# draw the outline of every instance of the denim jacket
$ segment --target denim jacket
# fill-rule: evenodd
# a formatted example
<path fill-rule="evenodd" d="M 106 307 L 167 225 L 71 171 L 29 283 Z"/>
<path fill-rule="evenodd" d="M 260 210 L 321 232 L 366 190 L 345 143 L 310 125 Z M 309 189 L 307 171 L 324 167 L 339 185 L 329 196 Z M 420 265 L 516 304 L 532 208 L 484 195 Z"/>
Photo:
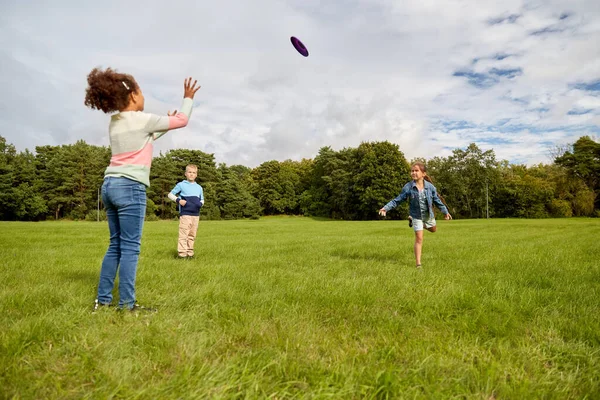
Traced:
<path fill-rule="evenodd" d="M 388 211 L 396 207 L 405 200 L 410 199 L 409 206 L 409 215 L 415 219 L 421 219 L 421 214 L 419 200 L 418 189 L 414 180 L 405 185 L 402 189 L 401 193 L 394 199 L 387 203 L 383 208 Z M 427 181 L 424 181 L 424 188 L 429 209 L 429 215 L 433 218 L 434 214 L 433 207 L 434 203 L 438 207 L 443 214 L 448 214 L 448 210 L 437 194 L 437 190 L 434 185 Z"/>

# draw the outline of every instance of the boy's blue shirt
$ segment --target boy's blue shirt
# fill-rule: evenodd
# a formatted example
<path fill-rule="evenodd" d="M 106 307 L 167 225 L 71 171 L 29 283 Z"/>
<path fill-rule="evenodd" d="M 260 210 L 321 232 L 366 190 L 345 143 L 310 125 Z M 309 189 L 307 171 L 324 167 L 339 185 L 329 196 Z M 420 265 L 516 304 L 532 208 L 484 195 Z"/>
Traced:
<path fill-rule="evenodd" d="M 173 195 L 177 196 L 181 199 L 186 200 L 185 206 L 181 206 L 178 201 L 180 215 L 184 215 L 199 216 L 200 210 L 204 203 L 203 187 L 195 182 L 190 182 L 185 180 L 178 183 L 171 192 Z"/>
<path fill-rule="evenodd" d="M 415 219 L 421 219 L 421 214 L 419 200 L 418 189 L 414 180 L 405 185 L 399 195 L 384 206 L 383 208 L 388 211 L 397 206 L 405 200 L 409 199 L 409 215 Z M 434 215 L 433 205 L 437 206 L 443 214 L 448 214 L 448 210 L 437 194 L 437 190 L 434 185 L 427 181 L 424 181 L 424 188 L 426 195 L 427 202 L 429 210 L 429 214 L 432 218 Z"/>

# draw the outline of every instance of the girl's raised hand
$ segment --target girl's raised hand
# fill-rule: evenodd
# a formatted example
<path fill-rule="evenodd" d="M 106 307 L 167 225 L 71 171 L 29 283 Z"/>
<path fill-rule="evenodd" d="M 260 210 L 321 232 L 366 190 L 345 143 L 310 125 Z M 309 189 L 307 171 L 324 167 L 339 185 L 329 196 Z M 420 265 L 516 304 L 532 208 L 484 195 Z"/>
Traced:
<path fill-rule="evenodd" d="M 184 98 L 188 98 L 193 99 L 195 94 L 200 88 L 202 86 L 198 85 L 196 88 L 197 83 L 197 80 L 194 80 L 193 84 L 191 84 L 193 78 L 189 77 L 188 78 L 184 80 Z"/>
<path fill-rule="evenodd" d="M 382 209 L 379 210 L 379 215 L 385 217 L 386 215 L 386 210 L 382 208 Z"/>
<path fill-rule="evenodd" d="M 445 215 L 445 220 L 451 220 L 452 218 L 452 217 L 449 213 Z"/>

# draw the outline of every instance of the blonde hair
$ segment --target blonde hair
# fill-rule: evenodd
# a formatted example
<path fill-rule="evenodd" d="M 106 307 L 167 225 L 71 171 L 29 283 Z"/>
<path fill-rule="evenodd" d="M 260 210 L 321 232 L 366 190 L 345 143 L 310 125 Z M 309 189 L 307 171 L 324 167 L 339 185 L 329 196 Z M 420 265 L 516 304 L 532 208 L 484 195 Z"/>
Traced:
<path fill-rule="evenodd" d="M 196 165 L 194 164 L 188 164 L 186 167 L 186 172 L 189 168 L 190 169 L 196 170 L 197 173 L 198 169 Z"/>

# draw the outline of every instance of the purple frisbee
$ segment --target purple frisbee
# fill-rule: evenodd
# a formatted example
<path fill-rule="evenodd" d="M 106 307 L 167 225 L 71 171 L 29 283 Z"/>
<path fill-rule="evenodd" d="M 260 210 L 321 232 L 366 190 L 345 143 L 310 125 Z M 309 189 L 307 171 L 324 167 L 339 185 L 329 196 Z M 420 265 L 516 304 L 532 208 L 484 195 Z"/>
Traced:
<path fill-rule="evenodd" d="M 301 41 L 297 38 L 293 36 L 290 39 L 292 44 L 299 53 L 305 57 L 306 57 L 310 54 L 309 53 L 307 49 Z"/>

